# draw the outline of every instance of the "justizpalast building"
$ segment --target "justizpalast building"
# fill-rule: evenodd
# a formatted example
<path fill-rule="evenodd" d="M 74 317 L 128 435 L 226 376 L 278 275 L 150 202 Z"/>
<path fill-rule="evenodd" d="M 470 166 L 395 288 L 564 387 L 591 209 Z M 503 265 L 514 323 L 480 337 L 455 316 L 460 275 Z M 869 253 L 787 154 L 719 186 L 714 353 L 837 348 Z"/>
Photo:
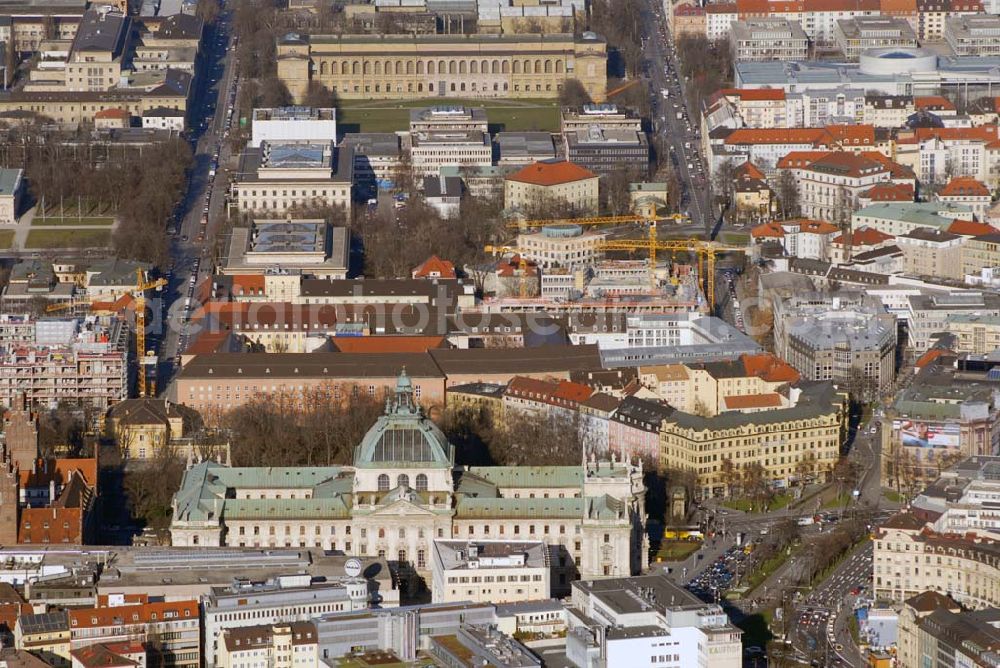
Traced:
<path fill-rule="evenodd" d="M 189 468 L 173 501 L 171 538 L 174 546 L 315 547 L 351 555 L 378 555 L 428 573 L 434 539 L 531 540 L 546 542 L 553 554 L 553 591 L 565 590 L 573 579 L 636 574 L 647 566 L 643 473 L 641 462 L 592 460 L 576 466 L 500 467 L 456 467 L 453 446 L 416 403 L 410 379 L 403 373 L 384 412 L 355 449 L 353 465 L 321 467 L 229 467 L 206 460 Z"/>

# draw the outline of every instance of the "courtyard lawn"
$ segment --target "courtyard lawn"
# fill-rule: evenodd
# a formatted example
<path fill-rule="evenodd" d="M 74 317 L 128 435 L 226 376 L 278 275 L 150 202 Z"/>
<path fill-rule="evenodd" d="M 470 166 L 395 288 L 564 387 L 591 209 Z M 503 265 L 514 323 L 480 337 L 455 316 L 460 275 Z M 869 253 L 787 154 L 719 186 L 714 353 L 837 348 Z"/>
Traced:
<path fill-rule="evenodd" d="M 342 126 L 355 126 L 359 132 L 394 132 L 408 127 L 410 109 L 438 105 L 481 107 L 485 108 L 491 130 L 520 131 L 538 130 L 545 131 L 558 131 L 560 124 L 560 113 L 558 104 L 552 100 L 513 100 L 430 98 L 419 100 L 393 101 L 369 100 L 354 100 L 342 102 L 338 110 L 338 124 Z"/>
<path fill-rule="evenodd" d="M 0 249 L 9 249 L 12 247 L 15 234 L 15 230 L 0 230 Z"/>
<path fill-rule="evenodd" d="M 28 234 L 25 244 L 25 248 L 75 248 L 108 247 L 111 242 L 111 230 L 97 229 L 58 230 L 54 229 L 31 229 Z"/>

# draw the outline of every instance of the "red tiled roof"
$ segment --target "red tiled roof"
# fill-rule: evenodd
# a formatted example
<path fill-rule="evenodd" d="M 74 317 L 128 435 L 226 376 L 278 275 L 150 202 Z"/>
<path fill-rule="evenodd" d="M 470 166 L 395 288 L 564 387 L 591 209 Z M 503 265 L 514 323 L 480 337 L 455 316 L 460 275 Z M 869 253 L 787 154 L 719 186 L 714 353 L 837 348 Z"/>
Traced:
<path fill-rule="evenodd" d="M 83 544 L 82 527 L 82 521 L 83 509 L 78 507 L 69 508 L 65 507 L 49 507 L 45 508 L 22 508 L 18 536 L 18 544 Z"/>
<path fill-rule="evenodd" d="M 130 605 L 104 608 L 72 609 L 68 611 L 71 630 L 112 626 L 134 623 L 148 623 L 155 620 L 159 622 L 174 620 L 199 620 L 198 602 L 194 600 L 187 601 L 161 602 L 152 602 L 139 605 Z"/>
<path fill-rule="evenodd" d="M 939 348 L 932 348 L 920 356 L 914 363 L 915 368 L 921 369 L 931 364 L 947 352 L 945 349 Z"/>
<path fill-rule="evenodd" d="M 496 272 L 498 277 L 510 277 L 517 276 L 520 269 L 521 255 L 515 254 L 508 259 L 499 261 L 496 266 Z M 534 261 L 526 260 L 524 275 L 529 276 L 533 276 L 538 274 L 538 269 L 537 265 Z"/>
<path fill-rule="evenodd" d="M 570 381 L 562 381 L 552 382 L 521 376 L 515 376 L 508 385 L 506 393 L 512 396 L 559 406 L 573 406 L 587 399 L 594 394 L 594 390 L 588 386 Z"/>
<path fill-rule="evenodd" d="M 752 228 L 751 235 L 754 238 L 783 238 L 785 234 L 784 230 L 780 223 L 774 222 L 768 222 Z"/>
<path fill-rule="evenodd" d="M 740 357 L 747 375 L 758 377 L 768 382 L 781 382 L 796 383 L 800 378 L 799 372 L 787 362 L 770 353 L 761 353 L 763 354 L 745 355 Z"/>
<path fill-rule="evenodd" d="M 674 16 L 696 16 L 703 15 L 706 13 L 704 8 L 686 3 L 676 6 L 674 12 Z"/>
<path fill-rule="evenodd" d="M 705 6 L 706 13 L 719 14 L 733 13 L 734 14 L 738 13 L 737 3 L 733 2 L 729 2 L 725 3 L 712 3 Z"/>
<path fill-rule="evenodd" d="M 784 89 L 770 89 L 766 88 L 758 89 L 745 89 L 727 88 L 719 91 L 719 94 L 724 96 L 737 97 L 744 101 L 782 101 L 786 99 L 786 95 Z"/>
<path fill-rule="evenodd" d="M 568 161 L 548 161 L 533 163 L 507 176 L 505 179 L 540 186 L 550 186 L 590 179 L 598 177 L 595 173 L 583 167 Z"/>
<path fill-rule="evenodd" d="M 838 232 L 839 228 L 831 223 L 824 221 L 802 219 L 794 222 L 798 222 L 800 226 L 800 232 L 804 233 L 823 234 L 832 234 Z"/>
<path fill-rule="evenodd" d="M 869 246 L 873 246 L 894 239 L 893 235 L 887 234 L 877 229 L 866 226 L 853 230 L 851 238 L 852 243 L 852 247 Z M 845 240 L 844 235 L 839 235 L 831 241 L 835 244 L 844 244 Z"/>
<path fill-rule="evenodd" d="M 1000 233 L 1000 230 L 988 224 L 980 222 L 957 219 L 954 219 L 946 231 L 952 234 L 956 234 L 962 236 L 969 236 L 973 237 L 983 235 Z"/>
<path fill-rule="evenodd" d="M 943 96 L 920 96 L 914 98 L 914 106 L 916 110 L 949 110 L 954 111 L 956 108 L 952 102 Z"/>
<path fill-rule="evenodd" d="M 895 201 L 910 202 L 914 201 L 914 190 L 912 185 L 907 183 L 902 184 L 888 182 L 877 184 L 861 194 L 860 197 L 875 202 L 891 202 Z"/>
<path fill-rule="evenodd" d="M 95 114 L 95 119 L 125 119 L 130 118 L 129 112 L 124 109 L 118 108 L 111 108 L 100 111 Z"/>
<path fill-rule="evenodd" d="M 781 397 L 776 393 L 763 393 L 759 394 L 739 395 L 723 397 L 728 409 L 756 408 L 776 408 L 782 405 Z"/>
<path fill-rule="evenodd" d="M 738 167 L 736 168 L 735 173 L 737 177 L 747 177 L 764 181 L 765 177 L 764 173 L 751 162 L 748 161 L 743 163 Z"/>
<path fill-rule="evenodd" d="M 454 264 L 449 261 L 443 260 L 436 255 L 432 255 L 412 271 L 412 278 L 431 278 L 431 277 L 452 279 L 456 278 L 456 274 Z"/>
<path fill-rule="evenodd" d="M 85 668 L 128 668 L 139 664 L 135 661 L 125 657 L 102 644 L 94 644 L 71 650 L 74 665 L 78 664 Z"/>
<path fill-rule="evenodd" d="M 341 352 L 348 353 L 421 353 L 431 349 L 445 348 L 445 338 L 441 336 L 365 336 L 363 337 L 333 337 L 332 342 L 333 346 Z"/>
<path fill-rule="evenodd" d="M 940 191 L 939 196 L 971 196 L 990 197 L 990 192 L 986 185 L 974 178 L 970 177 L 953 177 Z"/>
<path fill-rule="evenodd" d="M 21 488 L 37 488 L 48 487 L 50 480 L 59 485 L 65 485 L 73 474 L 80 474 L 87 485 L 93 487 L 97 482 L 97 460 L 93 458 L 57 458 L 48 460 L 38 459 L 34 471 L 28 470 L 19 472 Z"/>
<path fill-rule="evenodd" d="M 232 290 L 234 295 L 265 295 L 265 277 L 262 275 L 252 275 L 235 275 L 232 279 Z"/>
<path fill-rule="evenodd" d="M 935 138 L 945 141 L 977 141 L 992 142 L 998 140 L 998 125 L 983 125 L 985 126 L 940 128 L 934 127 L 919 127 L 914 129 L 911 134 L 901 133 L 896 142 L 906 144 L 917 143 Z"/>
<path fill-rule="evenodd" d="M 916 0 L 880 0 L 880 12 L 884 15 L 894 15 L 917 14 L 917 4 Z"/>

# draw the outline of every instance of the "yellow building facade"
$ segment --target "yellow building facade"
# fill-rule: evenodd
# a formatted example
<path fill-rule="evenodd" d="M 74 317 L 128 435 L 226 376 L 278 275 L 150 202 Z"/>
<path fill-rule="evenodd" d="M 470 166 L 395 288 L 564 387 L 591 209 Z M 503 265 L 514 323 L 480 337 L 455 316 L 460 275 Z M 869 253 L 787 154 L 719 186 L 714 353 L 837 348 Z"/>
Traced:
<path fill-rule="evenodd" d="M 594 101 L 603 101 L 606 91 L 607 46 L 604 39 L 591 32 L 579 38 L 571 34 L 473 35 L 320 35 L 314 36 L 286 35 L 277 44 L 278 74 L 297 102 L 301 102 L 311 82 L 319 83 L 343 99 L 416 99 L 432 97 L 491 98 L 557 98 L 566 80 L 578 78 Z"/>

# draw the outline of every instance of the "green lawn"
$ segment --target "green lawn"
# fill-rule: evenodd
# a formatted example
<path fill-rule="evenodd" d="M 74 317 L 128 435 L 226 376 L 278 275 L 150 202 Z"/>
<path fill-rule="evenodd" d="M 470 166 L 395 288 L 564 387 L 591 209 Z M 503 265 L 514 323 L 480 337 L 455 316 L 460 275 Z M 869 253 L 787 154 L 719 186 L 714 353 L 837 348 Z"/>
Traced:
<path fill-rule="evenodd" d="M 74 217 L 80 214 L 76 200 L 66 200 L 61 206 L 58 202 L 46 202 L 45 213 L 50 216 L 61 217 Z M 97 216 L 106 215 L 112 212 L 108 205 L 84 201 L 79 208 L 82 210 L 82 216 Z"/>
<path fill-rule="evenodd" d="M 767 504 L 768 511 L 775 511 L 786 507 L 793 499 L 792 494 L 776 494 Z M 732 509 L 744 512 L 751 512 L 752 501 L 747 499 L 730 499 L 722 502 L 722 505 Z M 755 508 L 755 512 L 762 512 L 762 508 Z"/>
<path fill-rule="evenodd" d="M 104 247 L 109 246 L 111 241 L 111 230 L 96 229 L 78 230 L 63 230 L 31 229 L 28 234 L 25 244 L 26 248 L 65 248 Z"/>
<path fill-rule="evenodd" d="M 660 548 L 656 556 L 656 561 L 683 561 L 699 549 L 702 545 L 701 541 L 665 540 L 661 543 Z"/>
<path fill-rule="evenodd" d="M 895 503 L 905 503 L 905 497 L 897 491 L 889 489 L 885 489 L 887 490 L 883 490 L 883 496 L 889 501 Z"/>
<path fill-rule="evenodd" d="M 0 230 L 0 249 L 9 249 L 12 247 L 15 234 L 15 230 Z"/>
<path fill-rule="evenodd" d="M 739 246 L 745 246 L 749 244 L 750 240 L 750 234 L 739 232 L 721 232 L 719 236 L 719 241 L 724 244 Z"/>
<path fill-rule="evenodd" d="M 32 227 L 43 226 L 113 226 L 115 218 L 111 217 L 84 217 L 80 218 L 67 216 L 65 217 L 47 217 L 43 218 L 35 216 L 31 223 Z"/>
<path fill-rule="evenodd" d="M 761 584 L 783 564 L 790 558 L 789 550 L 784 549 L 762 563 L 749 577 L 747 581 L 747 588 L 748 592 L 752 591 Z"/>
<path fill-rule="evenodd" d="M 390 101 L 355 100 L 343 102 L 338 111 L 338 125 L 358 126 L 360 132 L 391 132 L 408 129 L 410 109 L 437 105 L 485 107 L 491 130 L 520 131 L 537 130 L 558 131 L 560 124 L 559 104 L 552 100 L 512 100 L 431 98 L 420 100 Z"/>
<path fill-rule="evenodd" d="M 824 502 L 821 507 L 824 509 L 834 509 L 846 507 L 850 502 L 852 497 L 851 494 L 845 493 Z"/>

